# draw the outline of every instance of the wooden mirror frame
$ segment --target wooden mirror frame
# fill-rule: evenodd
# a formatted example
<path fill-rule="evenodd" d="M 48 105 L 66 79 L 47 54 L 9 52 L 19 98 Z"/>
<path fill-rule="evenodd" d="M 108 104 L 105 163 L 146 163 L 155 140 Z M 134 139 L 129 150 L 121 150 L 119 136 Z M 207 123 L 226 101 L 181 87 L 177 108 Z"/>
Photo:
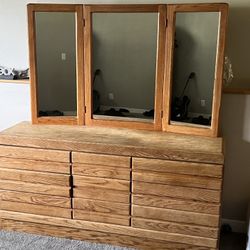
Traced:
<path fill-rule="evenodd" d="M 198 135 L 215 137 L 218 136 L 219 113 L 220 111 L 222 88 L 223 77 L 224 57 L 225 45 L 226 31 L 228 11 L 228 4 L 216 4 L 175 4 L 167 5 L 167 17 L 168 21 L 166 54 L 167 60 L 165 71 L 164 91 L 163 96 L 164 96 L 163 103 L 163 131 L 179 133 Z M 212 115 L 211 126 L 207 127 L 200 125 L 171 121 L 171 109 L 173 70 L 173 56 L 174 48 L 175 26 L 175 20 L 177 12 L 220 12 L 220 17 L 217 50 L 216 62 L 215 71 L 215 77 L 213 94 L 212 111 Z"/>
<path fill-rule="evenodd" d="M 165 41 L 166 19 L 166 5 L 84 5 L 85 28 L 84 35 L 85 39 L 84 44 L 85 58 L 84 56 L 85 74 L 85 99 L 86 113 L 85 115 L 86 125 L 93 125 L 106 126 L 130 128 L 150 130 L 162 130 L 162 108 L 164 75 L 165 55 Z M 141 13 L 150 12 L 159 14 L 158 25 L 157 50 L 156 70 L 155 85 L 155 93 L 154 108 L 155 112 L 154 119 L 152 123 L 140 121 L 118 119 L 111 116 L 110 119 L 93 119 L 92 100 L 93 91 L 92 80 L 92 13 L 106 13 Z"/>
<path fill-rule="evenodd" d="M 31 98 L 32 124 L 53 124 L 84 125 L 84 78 L 83 69 L 84 69 L 83 60 L 83 5 L 69 4 L 27 4 L 28 18 L 28 24 L 29 46 L 30 70 L 30 74 Z M 77 116 L 53 116 L 39 117 L 38 112 L 37 78 L 36 51 L 36 41 L 35 18 L 35 12 L 74 12 L 76 16 L 76 70 L 77 108 Z"/>

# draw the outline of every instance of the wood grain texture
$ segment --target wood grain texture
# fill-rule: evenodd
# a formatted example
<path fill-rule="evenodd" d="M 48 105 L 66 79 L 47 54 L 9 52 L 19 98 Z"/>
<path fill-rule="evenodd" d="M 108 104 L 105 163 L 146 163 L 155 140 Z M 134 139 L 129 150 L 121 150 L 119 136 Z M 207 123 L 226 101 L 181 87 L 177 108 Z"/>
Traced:
<path fill-rule="evenodd" d="M 98 188 L 91 186 L 87 185 L 85 187 L 81 186 L 81 187 L 74 188 L 73 193 L 74 191 L 74 197 L 77 198 L 81 198 L 92 199 L 94 196 L 95 200 L 109 201 L 111 202 L 115 201 L 121 203 L 127 203 L 127 205 L 130 201 L 130 194 L 129 192 L 115 191 L 117 190 Z"/>
<path fill-rule="evenodd" d="M 110 189 L 120 191 L 125 191 L 129 192 L 130 190 L 130 182 L 128 181 L 123 180 L 119 180 L 104 178 L 100 178 L 81 176 L 75 176 L 73 177 L 74 185 L 77 187 L 75 188 L 83 186 L 83 188 L 86 184 L 90 186 L 90 185 L 94 188 L 99 188 Z"/>
<path fill-rule="evenodd" d="M 70 197 L 70 187 L 58 186 L 48 185 L 44 185 L 24 182 L 5 180 L 0 180 L 0 189 L 5 190 L 9 190 L 23 192 L 33 193 L 38 194 L 42 194 L 58 196 L 66 197 Z"/>
<path fill-rule="evenodd" d="M 51 173 L 47 173 L 30 171 L 12 169 L 8 169 L 0 168 L 0 179 L 3 180 L 21 181 L 22 182 L 33 183 L 49 185 L 64 186 L 69 187 L 70 185 L 70 176 L 68 175 Z"/>
<path fill-rule="evenodd" d="M 165 241 L 155 240 L 148 239 L 144 238 L 115 234 L 108 233 L 95 231 L 83 230 L 76 228 L 48 225 L 26 222 L 4 219 L 2 222 L 2 228 L 5 230 L 17 231 L 35 234 L 40 235 L 47 235 L 57 237 L 63 237 L 71 239 L 80 240 L 92 241 L 100 243 L 111 244 L 118 246 L 124 246 L 141 249 L 148 250 L 156 249 L 169 250 L 184 250 L 212 250 L 212 248 L 202 247 L 196 246 L 186 245 L 179 243 L 174 243 Z"/>
<path fill-rule="evenodd" d="M 59 116 L 52 117 L 54 116 L 49 117 L 46 116 L 42 117 L 38 117 L 37 120 L 37 124 L 41 124 L 44 125 L 48 124 L 53 125 L 62 125 L 60 124 L 69 125 L 77 125 L 78 122 L 77 117 L 63 116 L 59 117 Z"/>
<path fill-rule="evenodd" d="M 74 209 L 74 219 L 78 219 L 88 221 L 99 222 L 104 223 L 121 225 L 125 226 L 129 226 L 130 224 L 130 218 L 129 216 L 125 216 L 114 214 L 110 214 L 97 212 L 82 210 Z"/>
<path fill-rule="evenodd" d="M 152 207 L 164 208 L 169 209 L 185 211 L 189 211 L 193 212 L 209 214 L 219 215 L 221 206 L 218 204 L 211 203 L 205 202 L 198 202 L 190 200 L 179 199 L 166 197 L 147 195 L 143 194 L 139 195 L 137 194 L 133 194 L 132 197 L 132 204 L 137 205 Z"/>
<path fill-rule="evenodd" d="M 122 129 L 95 127 L 66 126 L 60 125 L 56 126 L 48 125 L 41 126 L 39 125 L 31 125 L 27 122 L 23 122 L 11 128 L 0 133 L 0 144 L 23 146 L 25 139 L 25 145 L 32 147 L 49 149 L 54 148 L 62 150 L 83 151 L 92 153 L 118 155 L 123 156 L 144 157 L 193 162 L 219 164 L 223 164 L 224 160 L 222 145 L 222 138 L 213 138 L 178 134 L 159 132 L 142 131 L 138 130 Z"/>
<path fill-rule="evenodd" d="M 160 220 L 172 222 L 185 223 L 189 224 L 205 226 L 214 227 L 218 227 L 219 223 L 219 216 L 217 215 L 202 214 L 198 213 L 184 211 L 180 211 L 169 209 L 156 208 L 137 206 L 139 205 L 133 205 L 132 208 L 132 216 L 137 217 L 139 217 L 147 219 Z"/>
<path fill-rule="evenodd" d="M 199 201 L 206 202 L 220 202 L 221 191 L 201 189 L 196 188 L 184 187 L 172 186 L 168 185 L 156 184 L 141 182 L 133 182 L 132 187 L 132 192 L 135 194 L 144 194 L 160 196 L 165 196 L 175 198 L 179 198 L 187 200 Z"/>
<path fill-rule="evenodd" d="M 19 192 L 4 190 L 0 190 L 0 200 L 3 201 L 8 201 L 22 203 L 27 203 L 37 205 L 50 206 L 54 207 L 71 208 L 71 201 L 70 199 L 65 197 L 53 196 L 37 194 L 31 193 Z"/>
<path fill-rule="evenodd" d="M 89 211 L 103 213 L 107 213 L 111 215 L 113 214 L 122 215 L 129 215 L 130 211 L 130 205 L 128 204 L 119 203 L 115 202 L 109 202 L 103 201 L 91 200 L 79 198 L 74 198 L 73 201 L 73 208 L 75 209 Z"/>
<path fill-rule="evenodd" d="M 41 149 L 37 149 L 24 147 L 20 147 L 6 146 L 0 145 L 0 157 L 17 158 L 35 160 L 63 162 L 68 163 L 69 161 L 69 152 L 65 151 L 53 150 Z"/>
<path fill-rule="evenodd" d="M 92 154 L 86 153 L 73 152 L 72 155 L 72 159 L 73 163 L 80 163 L 98 165 L 105 166 L 122 167 L 126 168 L 130 168 L 130 157 L 128 157 L 112 155 Z"/>
<path fill-rule="evenodd" d="M 202 176 L 214 177 L 218 178 L 222 178 L 223 170 L 223 166 L 221 165 L 217 165 L 207 164 L 188 162 L 172 161 L 156 159 L 138 158 L 134 157 L 132 160 L 132 166 L 133 170 L 145 170 L 157 172 L 168 173 L 185 174 L 189 175 Z"/>
<path fill-rule="evenodd" d="M 160 231 L 172 233 L 178 233 L 186 235 L 199 236 L 213 238 L 217 239 L 218 233 L 218 229 L 209 227 L 199 226 L 187 224 L 169 222 L 157 220 L 153 220 L 138 218 L 132 218 L 132 226 L 136 228 L 140 228 L 145 229 Z"/>
<path fill-rule="evenodd" d="M 130 169 L 126 169 L 117 167 L 112 167 L 101 165 L 97 165 L 85 164 L 75 163 L 77 164 L 73 164 L 73 175 L 80 175 L 96 177 L 102 177 L 106 178 L 115 179 L 130 180 Z"/>
<path fill-rule="evenodd" d="M 49 206 L 36 205 L 32 204 L 16 202 L 5 201 L 1 200 L 0 207 L 1 210 L 13 211 L 18 212 L 31 214 L 42 215 L 50 216 L 54 217 L 71 218 L 71 209 L 62 208 Z"/>
<path fill-rule="evenodd" d="M 188 175 L 165 173 L 155 172 L 142 170 L 142 171 L 136 170 L 138 171 L 133 171 L 132 175 L 133 181 L 141 181 L 143 182 L 164 184 L 176 186 L 189 187 L 193 187 L 209 189 L 214 190 L 221 190 L 222 182 L 222 180 L 214 178 L 207 177 L 203 177 Z"/>
<path fill-rule="evenodd" d="M 68 163 L 54 162 L 34 160 L 13 158 L 1 157 L 0 158 L 0 168 L 11 169 L 27 170 L 32 171 L 44 172 L 59 173 L 66 174 L 70 174 L 70 164 Z"/>
<path fill-rule="evenodd" d="M 250 93 L 250 88 L 236 88 L 226 87 L 223 89 L 223 93 L 226 94 L 238 94 L 249 95 Z"/>
<path fill-rule="evenodd" d="M 203 247 L 216 248 L 217 246 L 217 240 L 209 238 L 195 236 L 190 236 L 179 234 L 169 233 L 142 229 L 130 227 L 93 222 L 84 221 L 80 220 L 76 220 L 46 216 L 42 216 L 30 214 L 26 214 L 22 213 L 0 210 L 0 217 L 3 219 L 13 220 L 17 220 L 27 222 L 37 223 L 49 225 L 60 226 L 80 229 L 107 233 L 112 233 L 122 235 L 137 237 L 141 237 L 153 240 L 160 240 L 176 243 L 176 242 L 194 246 L 199 246 Z"/>

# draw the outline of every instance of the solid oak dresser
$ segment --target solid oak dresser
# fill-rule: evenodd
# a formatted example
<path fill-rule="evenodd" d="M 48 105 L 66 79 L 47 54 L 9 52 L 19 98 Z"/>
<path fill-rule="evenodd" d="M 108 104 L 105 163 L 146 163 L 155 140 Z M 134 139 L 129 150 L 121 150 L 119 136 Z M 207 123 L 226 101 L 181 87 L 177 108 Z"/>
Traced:
<path fill-rule="evenodd" d="M 94 127 L 39 125 L 32 125 L 26 121 L 0 133 L 0 229 L 11 230 L 99 242 L 142 249 L 195 249 L 199 250 L 218 249 L 221 197 L 224 158 L 222 138 L 212 138 L 168 133 Z"/>

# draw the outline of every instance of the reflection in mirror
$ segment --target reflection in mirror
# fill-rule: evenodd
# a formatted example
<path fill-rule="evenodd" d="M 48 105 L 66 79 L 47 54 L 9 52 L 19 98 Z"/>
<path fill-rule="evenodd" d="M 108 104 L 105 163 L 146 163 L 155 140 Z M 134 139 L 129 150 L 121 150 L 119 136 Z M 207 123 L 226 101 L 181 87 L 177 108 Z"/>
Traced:
<path fill-rule="evenodd" d="M 174 62 L 173 71 L 171 120 L 174 121 L 211 126 L 211 120 L 215 74 L 218 35 L 218 31 L 220 14 L 216 12 L 190 12 L 188 13 L 177 13 L 175 27 L 176 29 L 174 45 Z"/>
<path fill-rule="evenodd" d="M 35 15 L 36 43 L 36 54 L 37 76 L 37 91 L 39 116 L 76 116 L 77 105 L 76 96 L 76 44 L 75 13 L 61 12 L 36 12 Z"/>
<path fill-rule="evenodd" d="M 138 119 L 153 122 L 154 114 L 154 106 L 155 84 L 158 20 L 158 13 L 93 13 L 92 17 L 93 41 L 93 73 L 93 111 L 95 119 L 104 119 L 109 117 L 121 119 L 136 120 Z"/>

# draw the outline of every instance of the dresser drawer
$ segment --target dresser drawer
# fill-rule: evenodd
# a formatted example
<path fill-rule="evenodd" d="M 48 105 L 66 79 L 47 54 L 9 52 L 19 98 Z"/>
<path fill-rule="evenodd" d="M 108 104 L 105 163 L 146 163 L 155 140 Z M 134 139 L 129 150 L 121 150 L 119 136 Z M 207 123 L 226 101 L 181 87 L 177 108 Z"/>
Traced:
<path fill-rule="evenodd" d="M 55 173 L 70 174 L 70 165 L 69 163 L 48 161 L 32 160 L 26 159 L 14 158 L 0 157 L 0 168 L 13 169 L 28 170 L 32 171 L 47 172 Z"/>
<path fill-rule="evenodd" d="M 129 204 L 120 203 L 114 202 L 110 202 L 94 200 L 84 199 L 78 198 L 74 198 L 73 201 L 73 208 L 78 210 L 82 210 L 96 212 L 111 214 L 122 215 L 129 215 L 130 211 L 130 207 Z"/>
<path fill-rule="evenodd" d="M 144 170 L 156 172 L 172 173 L 177 174 L 184 174 L 196 176 L 204 176 L 218 178 L 222 178 L 223 172 L 223 165 L 218 165 L 199 163 L 184 162 L 176 161 L 163 160 L 157 159 L 135 158 L 132 158 L 132 167 L 134 171 Z"/>
<path fill-rule="evenodd" d="M 129 226 L 130 224 L 130 217 L 121 215 L 111 214 L 95 212 L 82 210 L 74 210 L 73 217 L 74 219 L 88 221 L 104 223 L 111 224 L 121 225 L 125 226 Z"/>
<path fill-rule="evenodd" d="M 0 157 L 16 158 L 27 159 L 36 160 L 58 162 L 64 162 L 68 163 L 70 159 L 69 156 L 69 152 L 65 151 L 53 150 L 42 149 L 32 148 L 21 147 L 7 146 L 0 146 Z"/>
<path fill-rule="evenodd" d="M 117 167 L 111 167 L 111 166 L 88 164 L 76 163 L 74 164 L 73 165 L 73 174 L 78 175 L 107 178 L 114 179 L 130 180 L 130 170 L 129 168 Z"/>
<path fill-rule="evenodd" d="M 121 156 L 109 155 L 95 154 L 85 153 L 73 152 L 72 154 L 72 158 L 73 164 L 77 163 L 81 163 L 85 164 L 94 165 L 109 166 L 113 167 L 130 168 L 130 157 Z"/>
<path fill-rule="evenodd" d="M 100 178 L 81 176 L 74 176 L 73 180 L 75 188 L 80 187 L 85 187 L 100 188 L 114 190 L 121 191 L 125 191 L 130 192 L 130 181 L 120 180 L 111 179 L 105 178 Z"/>
<path fill-rule="evenodd" d="M 215 215 L 203 214 L 191 212 L 175 210 L 170 209 L 166 209 L 151 207 L 146 207 L 134 205 L 132 205 L 132 216 L 134 217 L 138 217 L 148 219 L 156 220 L 182 223 L 198 225 L 202 226 L 217 227 L 218 227 L 219 223 L 219 215 Z"/>
<path fill-rule="evenodd" d="M 70 176 L 68 175 L 51 173 L 47 173 L 31 171 L 12 169 L 6 169 L 0 168 L 0 181 L 3 180 L 8 180 L 24 182 L 31 183 L 42 184 L 47 185 L 66 186 L 70 186 Z"/>

